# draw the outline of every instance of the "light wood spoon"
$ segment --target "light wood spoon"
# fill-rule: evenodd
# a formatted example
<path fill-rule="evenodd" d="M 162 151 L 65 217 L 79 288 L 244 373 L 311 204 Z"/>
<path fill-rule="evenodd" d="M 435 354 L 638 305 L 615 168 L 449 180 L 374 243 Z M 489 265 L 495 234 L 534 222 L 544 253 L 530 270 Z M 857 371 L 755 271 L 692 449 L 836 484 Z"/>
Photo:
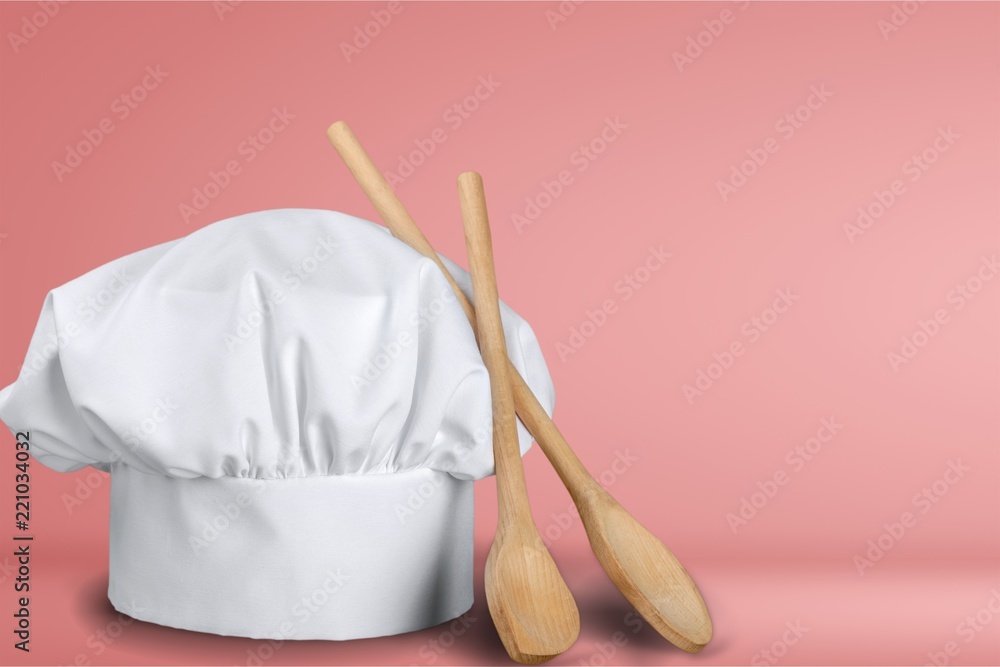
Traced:
<path fill-rule="evenodd" d="M 512 363 L 508 361 L 516 412 L 555 469 L 574 500 L 595 554 L 612 581 L 634 607 L 662 636 L 683 650 L 694 653 L 702 649 L 712 637 L 712 623 L 702 596 L 691 578 L 675 556 L 637 521 L 589 474 Z M 345 122 L 339 121 L 328 127 L 327 136 L 391 232 L 419 252 L 435 261 L 450 284 L 475 330 L 476 311 Z"/>
<path fill-rule="evenodd" d="M 490 612 L 503 645 L 512 659 L 523 664 L 539 664 L 567 650 L 579 636 L 580 620 L 576 604 L 539 534 L 531 516 L 519 447 L 512 389 L 510 383 L 507 351 L 501 322 L 489 226 L 481 177 L 468 171 L 458 178 L 459 194 L 475 301 L 478 305 L 476 329 L 479 347 L 490 376 L 493 413 L 493 443 L 498 499 L 499 520 L 496 535 L 486 563 L 485 590 Z"/>

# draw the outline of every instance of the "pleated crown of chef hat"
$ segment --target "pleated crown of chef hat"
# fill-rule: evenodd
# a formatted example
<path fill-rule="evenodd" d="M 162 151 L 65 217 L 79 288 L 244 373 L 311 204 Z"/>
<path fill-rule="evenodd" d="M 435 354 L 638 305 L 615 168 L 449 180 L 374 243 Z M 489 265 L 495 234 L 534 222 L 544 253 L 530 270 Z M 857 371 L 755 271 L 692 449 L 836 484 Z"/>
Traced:
<path fill-rule="evenodd" d="M 18 379 L 0 392 L 0 417 L 12 431 L 29 431 L 33 457 L 59 472 L 91 466 L 111 473 L 109 599 L 117 609 L 136 618 L 172 627 L 227 635 L 280 639 L 348 639 L 401 633 L 448 621 L 472 605 L 473 481 L 493 473 L 490 385 L 471 328 L 439 267 L 374 224 L 333 211 L 281 210 L 249 214 L 210 225 L 186 237 L 123 257 L 49 292 Z M 512 310 L 501 304 L 508 354 L 546 409 L 551 412 L 554 399 L 550 377 L 533 332 Z M 471 299 L 469 275 L 446 260 L 445 264 Z M 519 423 L 522 454 L 532 439 Z"/>

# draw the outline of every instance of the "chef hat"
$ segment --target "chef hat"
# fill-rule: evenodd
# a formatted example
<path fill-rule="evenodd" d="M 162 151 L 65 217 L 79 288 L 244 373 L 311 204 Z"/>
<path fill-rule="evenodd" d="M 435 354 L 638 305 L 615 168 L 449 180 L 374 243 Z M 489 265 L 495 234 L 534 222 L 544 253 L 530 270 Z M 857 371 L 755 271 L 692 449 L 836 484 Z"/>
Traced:
<path fill-rule="evenodd" d="M 493 473 L 490 384 L 471 329 L 440 268 L 373 223 L 330 211 L 274 210 L 236 217 L 112 262 L 49 292 L 19 378 L 0 392 L 0 417 L 12 431 L 28 431 L 34 458 L 58 472 L 90 466 L 111 472 L 109 598 L 116 609 L 136 618 L 173 627 L 220 634 L 273 639 L 345 639 L 397 634 L 444 622 L 468 610 L 472 603 L 473 481 Z M 533 332 L 511 309 L 501 306 L 510 358 L 548 411 L 554 404 L 553 386 Z M 459 285 L 472 298 L 468 274 L 445 261 Z M 531 445 L 530 435 L 519 425 L 522 454 Z"/>

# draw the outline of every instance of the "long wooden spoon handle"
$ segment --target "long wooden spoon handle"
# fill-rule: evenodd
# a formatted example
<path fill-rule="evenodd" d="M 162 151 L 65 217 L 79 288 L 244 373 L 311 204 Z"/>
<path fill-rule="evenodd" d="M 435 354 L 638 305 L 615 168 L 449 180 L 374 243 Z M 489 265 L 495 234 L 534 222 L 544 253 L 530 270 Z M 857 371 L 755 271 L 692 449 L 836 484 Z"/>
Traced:
<path fill-rule="evenodd" d="M 326 130 L 328 138 L 382 218 L 392 234 L 437 263 L 454 291 L 474 330 L 477 330 L 476 311 L 444 265 L 425 236 L 413 220 L 345 121 L 337 121 Z M 516 412 L 553 466 L 574 499 L 587 490 L 600 488 L 572 450 L 514 365 L 508 360 L 508 372 L 513 389 Z"/>
<path fill-rule="evenodd" d="M 498 502 L 502 518 L 508 513 L 507 519 L 530 518 L 525 478 L 520 458 L 513 393 L 511 387 L 508 360 L 500 313 L 491 238 L 482 180 L 479 174 L 467 171 L 459 176 L 458 188 L 477 315 L 476 326 L 479 347 L 490 377 L 493 410 L 494 456 L 496 467 Z"/>
<path fill-rule="evenodd" d="M 346 122 L 338 120 L 327 129 L 328 138 L 393 235 L 420 253 L 432 259 L 437 263 L 453 290 L 475 331 L 475 310 L 420 229 L 413 220 Z"/>
<path fill-rule="evenodd" d="M 576 503 L 595 554 L 614 583 L 660 634 L 686 651 L 698 651 L 711 639 L 711 621 L 699 591 L 678 561 L 661 542 L 634 520 L 588 473 L 509 359 L 506 363 L 516 411 L 557 472 Z M 477 326 L 476 311 L 345 123 L 337 122 L 328 129 L 328 137 L 393 234 L 437 263 L 444 273 L 475 330 Z M 527 506 L 524 480 L 514 441 L 513 459 L 495 446 L 500 494 L 509 494 L 510 500 L 501 505 L 514 509 L 522 498 Z M 463 212 L 468 209 L 466 228 L 481 217 L 485 240 L 490 242 L 479 178 L 472 175 L 462 175 Z M 487 301 L 493 304 L 494 327 L 499 326 L 499 315 L 496 309 L 496 287 L 494 282 L 488 299 L 477 292 L 476 301 L 482 309 Z M 510 394 L 505 381 L 499 391 L 494 387 L 494 398 Z M 509 415 L 509 406 L 493 404 L 495 413 Z M 478 256 L 469 238 L 470 263 Z M 501 520 L 516 518 L 501 508 Z M 473 279 L 484 272 L 473 263 Z M 511 420 L 508 416 L 499 429 L 510 429 Z M 502 341 L 502 332 L 495 332 L 495 337 Z M 504 367 L 494 359 L 493 367 Z M 490 258 L 489 275 L 494 275 Z M 491 367 L 491 384 L 496 375 Z M 507 434 L 504 441 L 516 439 Z M 494 351 L 492 357 L 502 356 Z"/>

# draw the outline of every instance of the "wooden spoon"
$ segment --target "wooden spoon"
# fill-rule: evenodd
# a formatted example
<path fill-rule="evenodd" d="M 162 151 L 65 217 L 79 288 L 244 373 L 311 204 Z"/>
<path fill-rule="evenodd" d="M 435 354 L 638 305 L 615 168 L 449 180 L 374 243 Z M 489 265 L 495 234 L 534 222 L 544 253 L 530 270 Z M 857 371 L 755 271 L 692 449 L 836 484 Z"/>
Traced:
<path fill-rule="evenodd" d="M 702 596 L 691 578 L 680 563 L 666 547 L 640 524 L 596 482 L 581 463 L 515 367 L 508 361 L 516 412 L 555 469 L 574 500 L 595 554 L 612 581 L 635 608 L 665 638 L 683 650 L 694 653 L 702 649 L 712 637 L 712 623 Z M 339 120 L 328 128 L 329 139 L 392 233 L 419 252 L 437 262 L 472 324 L 476 328 L 476 311 L 345 122 Z"/>
<path fill-rule="evenodd" d="M 476 173 L 466 172 L 457 179 L 475 301 L 478 305 L 477 337 L 483 358 L 489 372 L 493 407 L 493 442 L 498 498 L 499 520 L 496 535 L 486 563 L 485 588 L 489 608 L 499 635 L 510 657 L 519 663 L 534 664 L 546 661 L 568 649 L 579 636 L 580 620 L 576 604 L 542 540 L 532 519 L 520 453 L 506 347 L 500 316 L 489 226 L 481 178 Z"/>

